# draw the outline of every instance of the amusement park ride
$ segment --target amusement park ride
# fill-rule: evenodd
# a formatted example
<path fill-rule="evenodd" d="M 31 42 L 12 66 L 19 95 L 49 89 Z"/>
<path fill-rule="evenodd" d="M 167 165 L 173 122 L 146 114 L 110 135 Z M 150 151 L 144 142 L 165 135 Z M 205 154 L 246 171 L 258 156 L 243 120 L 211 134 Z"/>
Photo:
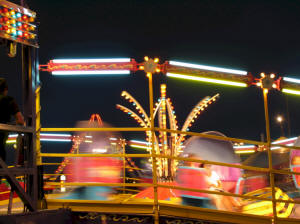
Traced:
<path fill-rule="evenodd" d="M 22 72 L 24 113 L 26 120 L 26 127 L 19 127 L 0 123 L 1 130 L 17 133 L 24 144 L 16 144 L 24 154 L 24 162 L 17 167 L 9 168 L 0 157 L 1 174 L 7 179 L 11 187 L 11 193 L 15 191 L 29 211 L 42 210 L 47 203 L 48 208 L 70 207 L 73 211 L 71 215 L 79 223 L 87 223 L 92 219 L 102 223 L 246 223 L 296 223 L 300 221 L 290 217 L 299 217 L 298 197 L 299 187 L 299 141 L 295 138 L 271 143 L 268 106 L 268 95 L 271 89 L 285 93 L 300 95 L 300 80 L 268 74 L 261 73 L 259 78 L 255 78 L 250 72 L 188 63 L 170 60 L 160 64 L 158 58 L 152 59 L 145 56 L 145 61 L 139 63 L 129 58 L 97 59 L 56 59 L 43 66 L 38 63 L 38 47 L 35 20 L 36 14 L 30 10 L 4 0 L 0 0 L 0 37 L 9 50 L 9 57 L 15 56 L 18 43 L 22 46 Z M 150 110 L 148 115 L 141 105 L 125 90 L 120 94 L 134 106 L 137 112 L 118 104 L 117 107 L 137 121 L 140 127 L 128 128 L 114 128 L 104 126 L 99 115 L 93 115 L 87 126 L 74 128 L 40 128 L 40 99 L 39 70 L 50 72 L 54 75 L 72 76 L 77 75 L 127 74 L 141 70 L 145 71 L 149 84 L 149 96 Z M 189 128 L 206 107 L 215 101 L 219 96 L 206 97 L 197 103 L 188 116 L 180 130 L 171 101 L 167 96 L 165 83 L 160 87 L 161 97 L 154 106 L 152 76 L 160 74 L 170 78 L 187 79 L 201 82 L 228 85 L 238 87 L 247 87 L 253 85 L 260 87 L 263 93 L 267 142 L 261 142 L 227 137 L 221 134 L 208 132 L 204 133 L 190 132 Z M 100 193 L 114 199 L 106 201 L 75 200 L 52 196 L 44 198 L 43 191 L 43 157 L 64 157 L 63 161 L 45 184 L 66 188 L 71 191 L 76 187 L 75 191 L 83 193 L 93 189 L 99 197 L 99 189 L 106 188 L 106 193 Z M 96 133 L 138 131 L 146 133 L 146 142 L 140 144 L 148 151 L 144 154 L 127 154 L 124 146 L 134 144 L 134 141 L 128 141 L 112 138 L 108 141 L 110 145 L 116 145 L 117 151 L 93 151 L 90 147 L 83 153 L 80 148 L 84 142 L 91 143 Z M 256 166 L 249 163 L 218 161 L 207 159 L 201 154 L 203 150 L 213 151 L 213 149 L 223 150 L 226 143 L 229 151 L 235 159 L 234 149 L 231 142 L 251 144 L 246 150 L 254 150 L 254 146 L 261 151 L 257 155 L 266 155 L 265 166 Z M 67 140 L 73 143 L 69 153 L 42 153 L 40 142 L 44 139 L 51 139 L 51 135 L 44 132 L 75 132 L 74 136 L 66 135 L 56 135 L 61 140 Z M 126 168 L 139 169 L 130 158 L 147 158 L 150 164 L 151 174 L 150 183 L 136 178 L 131 182 L 126 181 Z M 274 153 L 279 147 L 289 150 L 288 166 L 278 167 L 274 160 Z M 289 194 L 278 187 L 279 175 L 288 175 L 294 182 L 294 194 Z M 75 169 L 82 170 L 87 182 L 77 181 L 75 174 L 68 179 L 69 172 Z M 208 144 L 207 148 L 200 144 L 201 150 L 190 150 L 192 138 Z M 184 205 L 180 204 L 180 200 L 165 202 L 169 194 L 178 199 L 189 196 Z M 234 181 L 222 177 L 226 170 L 228 178 L 238 172 L 238 178 Z M 24 176 L 24 186 L 17 181 L 16 176 Z M 112 189 L 120 193 L 115 195 L 105 194 Z M 208 201 L 213 207 L 198 206 Z M 7 208 L 9 214 L 12 210 L 11 199 Z M 138 190 L 138 194 L 127 194 L 131 190 Z M 97 161 L 92 168 L 88 161 Z M 250 170 L 244 174 L 235 170 Z M 197 136 L 191 138 L 185 143 L 186 136 Z M 186 157 L 182 156 L 186 152 L 192 152 Z M 292 184 L 284 179 L 282 184 Z M 116 188 L 123 187 L 122 193 Z M 186 194 L 186 192 L 196 192 L 196 194 Z M 67 178 L 58 179 L 66 174 Z M 247 185 L 248 191 L 242 190 Z M 15 136 L 10 136 L 11 142 Z M 67 211 L 64 216 L 70 215 Z M 10 199 L 14 196 L 10 193 Z M 216 210 L 220 208 L 225 211 Z M 109 164 L 113 164 L 109 169 Z"/>

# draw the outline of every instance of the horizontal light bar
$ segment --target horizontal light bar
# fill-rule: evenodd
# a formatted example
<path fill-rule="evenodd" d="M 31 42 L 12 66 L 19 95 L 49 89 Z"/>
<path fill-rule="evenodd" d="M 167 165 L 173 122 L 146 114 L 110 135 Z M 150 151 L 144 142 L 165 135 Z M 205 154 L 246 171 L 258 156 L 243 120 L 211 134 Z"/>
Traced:
<path fill-rule="evenodd" d="M 272 150 L 276 150 L 282 148 L 278 146 L 273 147 L 269 148 Z"/>
<path fill-rule="evenodd" d="M 129 58 L 110 58 L 108 59 L 55 59 L 51 61 L 54 63 L 111 63 L 124 63 L 129 62 L 132 60 Z"/>
<path fill-rule="evenodd" d="M 131 144 L 129 146 L 134 148 L 143 149 L 147 149 L 145 150 L 149 149 L 150 151 L 151 147 L 147 146 L 144 146 Z"/>
<path fill-rule="evenodd" d="M 248 148 L 246 149 L 251 148 L 255 148 L 255 145 L 245 145 L 241 146 L 235 146 L 232 148 L 237 149 L 243 149 Z"/>
<path fill-rule="evenodd" d="M 291 94 L 300 95 L 300 91 L 298 90 L 288 89 L 284 88 L 283 87 L 282 92 Z"/>
<path fill-rule="evenodd" d="M 69 139 L 48 139 L 42 138 L 39 140 L 43 141 L 56 142 L 70 142 L 73 140 Z"/>
<path fill-rule="evenodd" d="M 99 75 L 110 74 L 130 74 L 130 70 L 93 70 L 89 71 L 85 70 L 76 70 L 74 71 L 54 71 L 53 70 L 52 75 L 96 75 L 101 74 Z"/>
<path fill-rule="evenodd" d="M 56 134 L 44 133 L 39 134 L 42 136 L 57 137 L 70 137 L 73 135 L 69 134 Z"/>
<path fill-rule="evenodd" d="M 166 75 L 170 77 L 176 78 L 180 78 L 185 79 L 199 81 L 213 83 L 227 85 L 242 87 L 247 87 L 247 84 L 245 83 L 230 81 L 216 79 L 200 77 L 184 75 L 183 74 L 167 73 Z"/>
<path fill-rule="evenodd" d="M 285 139 L 277 141 L 272 142 L 272 144 L 277 144 L 284 143 L 292 141 L 294 141 L 298 138 L 297 137 L 293 137 L 291 138 Z"/>
<path fill-rule="evenodd" d="M 246 71 L 230 69 L 223 68 L 210 66 L 202 65 L 193 64 L 181 62 L 175 61 L 169 61 L 169 64 L 177 66 L 181 66 L 184 67 L 200 69 L 205 70 L 220 72 L 228 73 L 233 74 L 243 75 L 247 75 L 247 73 Z"/>
<path fill-rule="evenodd" d="M 7 140 L 6 142 L 7 144 L 11 144 L 16 143 L 16 139 L 12 139 L 14 140 Z"/>
<path fill-rule="evenodd" d="M 149 143 L 145 141 L 135 140 L 130 140 L 130 142 L 134 143 L 138 143 L 146 145 L 150 144 Z"/>
<path fill-rule="evenodd" d="M 243 150 L 239 151 L 235 151 L 236 154 L 244 154 L 255 153 L 255 150 Z"/>
<path fill-rule="evenodd" d="M 286 81 L 295 83 L 299 83 L 300 85 L 300 79 L 291 78 L 287 77 L 283 77 L 283 80 Z"/>
<path fill-rule="evenodd" d="M 91 150 L 93 151 L 91 152 L 98 153 L 106 153 L 107 151 L 107 149 L 101 148 L 96 148 Z"/>

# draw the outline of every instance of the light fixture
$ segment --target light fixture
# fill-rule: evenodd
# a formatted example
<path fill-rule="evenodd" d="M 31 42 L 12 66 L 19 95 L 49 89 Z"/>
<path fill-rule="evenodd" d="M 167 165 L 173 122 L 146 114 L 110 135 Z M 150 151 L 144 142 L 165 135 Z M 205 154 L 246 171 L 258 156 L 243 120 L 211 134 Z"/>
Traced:
<path fill-rule="evenodd" d="M 223 80 L 216 79 L 203 77 L 192 76 L 180 74 L 170 73 L 165 74 L 169 77 L 178 78 L 180 78 L 190 80 L 205 82 L 213 83 L 218 84 L 228 85 L 240 87 L 247 87 L 247 85 L 246 83 L 238 82 Z"/>
<path fill-rule="evenodd" d="M 106 59 L 53 59 L 52 62 L 55 63 L 110 63 L 108 62 L 115 63 L 121 63 L 130 62 L 131 59 L 129 58 L 108 58 Z"/>
<path fill-rule="evenodd" d="M 282 92 L 291 94 L 300 95 L 300 91 L 298 90 L 296 90 L 284 88 L 283 87 Z"/>
<path fill-rule="evenodd" d="M 288 82 L 299 83 L 300 85 L 300 79 L 291 78 L 287 77 L 283 77 L 283 80 Z"/>
<path fill-rule="evenodd" d="M 202 65 L 186 63 L 182 62 L 174 61 L 169 61 L 169 64 L 172 65 L 185 67 L 198 69 L 211 71 L 220 72 L 228 73 L 232 74 L 243 75 L 247 75 L 247 73 L 246 71 L 231 69 L 217 67 Z"/>
<path fill-rule="evenodd" d="M 52 71 L 52 75 L 97 75 L 114 74 L 130 74 L 130 70 L 89 70 L 91 71 L 85 70 L 75 70 L 71 71 Z"/>

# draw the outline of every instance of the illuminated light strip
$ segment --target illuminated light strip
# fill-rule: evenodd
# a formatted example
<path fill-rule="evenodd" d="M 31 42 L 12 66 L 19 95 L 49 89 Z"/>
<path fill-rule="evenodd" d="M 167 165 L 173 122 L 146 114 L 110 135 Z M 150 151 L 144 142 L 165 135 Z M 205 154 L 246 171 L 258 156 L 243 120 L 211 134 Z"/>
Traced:
<path fill-rule="evenodd" d="M 7 140 L 6 143 L 9 144 L 16 143 L 16 140 Z"/>
<path fill-rule="evenodd" d="M 269 149 L 273 150 L 276 150 L 282 148 L 282 147 L 277 146 L 276 147 L 272 147 Z"/>
<path fill-rule="evenodd" d="M 118 139 L 116 138 L 108 138 L 111 140 L 116 141 Z"/>
<path fill-rule="evenodd" d="M 235 151 L 236 154 L 242 154 L 255 153 L 255 150 L 243 150 L 239 151 Z"/>
<path fill-rule="evenodd" d="M 243 75 L 247 75 L 247 73 L 246 71 L 230 69 L 223 68 L 210 66 L 202 65 L 193 64 L 181 62 L 175 61 L 169 61 L 169 64 L 177 66 L 180 66 L 184 67 L 200 69 L 212 71 L 221 72 L 229 73 L 234 74 Z"/>
<path fill-rule="evenodd" d="M 131 145 L 131 144 L 128 146 L 135 148 L 144 149 L 149 150 L 152 148 L 150 147 L 138 145 Z"/>
<path fill-rule="evenodd" d="M 291 78 L 287 77 L 283 77 L 283 80 L 286 81 L 295 83 L 299 83 L 300 85 L 300 79 Z"/>
<path fill-rule="evenodd" d="M 43 141 L 58 142 L 70 142 L 73 140 L 69 139 L 44 139 L 42 138 L 39 140 Z"/>
<path fill-rule="evenodd" d="M 10 138 L 18 137 L 18 134 L 11 134 L 7 136 Z"/>
<path fill-rule="evenodd" d="M 73 135 L 69 134 L 52 134 L 48 133 L 50 134 L 46 133 L 41 133 L 41 136 L 58 137 L 70 137 Z"/>
<path fill-rule="evenodd" d="M 148 145 L 148 142 L 136 140 L 130 140 L 130 142 L 134 143 L 138 143 L 146 145 Z"/>
<path fill-rule="evenodd" d="M 170 77 L 186 79 L 191 80 L 206 82 L 213 83 L 228 85 L 242 87 L 247 87 L 247 84 L 245 83 L 237 82 L 222 80 L 214 79 L 210 78 L 198 77 L 186 75 L 180 74 L 170 73 L 165 74 Z"/>
<path fill-rule="evenodd" d="M 93 151 L 91 152 L 100 153 L 106 153 L 107 151 L 107 149 L 103 148 L 96 148 L 91 150 Z"/>
<path fill-rule="evenodd" d="M 51 61 L 54 63 L 111 63 L 124 63 L 129 62 L 132 60 L 129 58 L 111 58 L 109 59 L 55 59 Z"/>
<path fill-rule="evenodd" d="M 298 95 L 300 95 L 300 91 L 298 90 L 296 90 L 284 88 L 283 87 L 282 92 L 287 93 Z"/>
<path fill-rule="evenodd" d="M 245 145 L 241 146 L 235 146 L 232 148 L 237 149 L 251 148 L 255 148 L 255 145 Z"/>
<path fill-rule="evenodd" d="M 271 143 L 274 144 L 278 144 L 286 142 L 293 141 L 297 139 L 297 137 L 293 137 L 293 138 L 286 139 L 273 142 Z"/>
<path fill-rule="evenodd" d="M 52 75 L 85 75 L 90 74 L 88 75 L 109 74 L 130 74 L 130 70 L 93 70 L 89 71 L 85 70 L 78 70 L 74 71 L 52 71 Z"/>

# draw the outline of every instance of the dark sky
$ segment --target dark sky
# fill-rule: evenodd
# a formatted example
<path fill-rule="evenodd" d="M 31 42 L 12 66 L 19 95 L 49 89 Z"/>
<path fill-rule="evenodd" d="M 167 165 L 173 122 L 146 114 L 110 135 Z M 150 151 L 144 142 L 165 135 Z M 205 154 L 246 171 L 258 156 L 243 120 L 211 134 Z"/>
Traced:
<path fill-rule="evenodd" d="M 300 1 L 294 0 L 274 1 L 205 0 L 189 1 L 164 0 L 158 1 L 134 0 L 75 0 L 71 1 L 57 0 L 46 1 L 36 0 L 26 0 L 31 10 L 37 11 L 39 23 L 40 64 L 45 64 L 50 60 L 56 58 L 94 58 L 129 57 L 141 62 L 146 54 L 151 57 L 158 56 L 161 61 L 172 60 L 238 69 L 249 71 L 256 76 L 261 72 L 273 72 L 282 76 L 300 77 Z M 120 96 L 121 90 L 128 90 L 148 111 L 148 82 L 143 72 L 138 72 L 129 76 L 103 77 L 55 77 L 46 72 L 41 72 L 42 90 L 41 98 L 43 127 L 73 127 L 78 120 L 87 120 L 92 113 L 99 113 L 105 121 L 114 126 L 137 126 L 136 122 L 114 107 L 118 103 L 129 106 Z M 160 74 L 154 77 L 155 99 L 159 96 L 159 83 L 167 83 L 167 95 L 172 99 L 180 126 L 195 104 L 205 96 L 220 93 L 220 99 L 198 118 L 191 130 L 199 132 L 210 130 L 218 130 L 231 137 L 259 140 L 265 129 L 262 95 L 260 89 L 254 87 L 244 88 L 226 87 L 167 78 Z M 275 122 L 275 115 L 280 113 L 287 117 L 287 101 L 289 110 L 291 136 L 300 135 L 299 97 L 291 96 L 286 97 L 281 92 L 271 92 L 270 99 L 271 134 L 273 139 L 280 136 L 280 127 Z M 20 76 L 20 58 L 11 59 L 5 56 L 5 51 L 1 47 L 0 58 L 1 73 L 8 78 L 10 86 L 10 94 L 20 102 L 20 92 L 18 80 Z M 287 134 L 287 123 L 285 123 L 285 131 Z"/>

